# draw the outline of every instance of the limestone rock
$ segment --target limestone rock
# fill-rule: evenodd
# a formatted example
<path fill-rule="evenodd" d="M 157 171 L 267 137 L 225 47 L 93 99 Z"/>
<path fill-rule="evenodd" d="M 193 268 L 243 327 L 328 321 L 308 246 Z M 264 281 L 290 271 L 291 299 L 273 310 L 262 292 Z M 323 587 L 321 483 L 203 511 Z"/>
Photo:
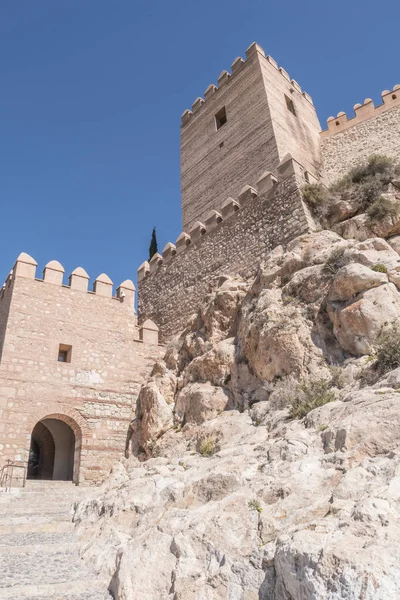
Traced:
<path fill-rule="evenodd" d="M 155 441 L 161 432 L 166 430 L 172 423 L 173 414 L 172 407 L 168 404 L 158 388 L 155 382 L 153 381 L 141 387 L 136 408 L 136 430 L 138 437 L 138 445 L 148 453 L 151 453 L 151 447 L 149 443 Z"/>
<path fill-rule="evenodd" d="M 256 303 L 250 301 L 242 307 L 242 317 L 238 334 L 240 350 L 255 375 L 262 381 L 272 381 L 277 377 L 281 377 L 292 374 L 300 377 L 316 368 L 316 364 L 320 359 L 321 353 L 312 342 L 309 328 L 300 308 L 293 304 L 282 305 L 278 290 L 264 290 L 260 294 Z"/>
<path fill-rule="evenodd" d="M 371 268 L 378 264 L 382 264 L 389 270 L 394 269 L 400 265 L 400 257 L 383 238 L 371 238 L 361 242 L 355 243 L 348 245 L 344 251 L 343 256 L 346 262 L 357 262 Z"/>
<path fill-rule="evenodd" d="M 360 293 L 388 282 L 388 276 L 384 273 L 376 272 L 361 264 L 354 263 L 342 267 L 335 276 L 328 294 L 328 299 L 332 301 L 345 301 Z"/>
<path fill-rule="evenodd" d="M 344 304 L 332 302 L 326 307 L 334 327 L 334 334 L 343 348 L 355 356 L 373 353 L 379 340 L 379 336 L 384 328 L 397 321 L 400 317 L 400 296 L 392 282 L 369 290 L 361 294 L 355 300 Z"/>
<path fill-rule="evenodd" d="M 326 220 L 331 227 L 336 224 L 342 221 L 350 219 L 352 217 L 360 210 L 361 206 L 360 203 L 354 198 L 348 197 L 334 200 L 330 203 Z"/>
<path fill-rule="evenodd" d="M 400 254 L 400 235 L 396 235 L 396 236 L 391 237 L 387 240 L 390 245 L 394 251 Z"/>
<path fill-rule="evenodd" d="M 353 393 L 347 402 L 335 402 L 313 410 L 306 426 L 299 422 L 284 422 L 271 432 L 264 425 L 254 426 L 247 413 L 225 412 L 200 427 L 206 437 L 218 430 L 218 452 L 207 458 L 192 451 L 193 431 L 187 425 L 182 433 L 167 432 L 166 436 L 185 436 L 190 446 L 174 459 L 153 458 L 142 464 L 131 458 L 103 489 L 88 492 L 92 497 L 76 506 L 75 519 L 85 557 L 112 581 L 111 589 L 117 600 L 135 597 L 195 600 L 199 598 L 222 600 L 227 598 L 303 600 L 313 599 L 348 600 L 397 598 L 400 593 L 400 515 L 398 510 L 400 461 L 400 416 L 397 394 L 360 390 Z"/>
<path fill-rule="evenodd" d="M 188 385 L 181 390 L 177 397 L 175 409 L 175 418 L 180 424 L 191 423 L 200 424 L 207 420 L 214 418 L 220 412 L 229 408 L 231 401 L 231 397 L 227 389 L 212 385 L 209 383 L 194 383 Z"/>
<path fill-rule="evenodd" d="M 235 347 L 233 338 L 229 338 L 218 343 L 210 350 L 204 354 L 194 359 L 185 370 L 183 376 L 183 386 L 193 382 L 210 382 L 214 385 L 226 385 L 231 380 L 231 371 L 234 363 L 235 355 Z"/>
<path fill-rule="evenodd" d="M 400 476 L 400 368 L 383 375 L 370 387 L 359 376 L 368 368 L 366 355 L 375 351 L 381 332 L 400 318 L 400 294 L 394 284 L 400 271 L 400 256 L 384 239 L 344 240 L 336 233 L 325 231 L 302 236 L 269 254 L 253 283 L 222 277 L 212 285 L 198 312 L 190 318 L 184 331 L 172 341 L 138 397 L 136 423 L 138 446 L 147 453 L 122 461 L 101 490 L 87 492 L 92 496 L 76 507 L 75 518 L 84 557 L 110 581 L 115 600 L 137 597 L 172 600 L 343 600 L 383 600 L 400 597 Z M 303 419 L 291 419 L 291 406 L 300 384 L 311 379 L 325 379 L 334 393 L 332 401 L 310 411 Z M 318 405 L 318 397 L 310 386 L 310 405 Z M 386 266 L 387 274 L 372 269 L 377 264 Z"/>

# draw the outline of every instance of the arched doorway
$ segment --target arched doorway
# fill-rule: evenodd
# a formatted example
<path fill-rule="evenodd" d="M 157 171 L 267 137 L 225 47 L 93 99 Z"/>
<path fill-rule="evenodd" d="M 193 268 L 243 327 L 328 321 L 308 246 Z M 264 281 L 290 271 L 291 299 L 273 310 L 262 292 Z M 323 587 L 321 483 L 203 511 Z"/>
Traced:
<path fill-rule="evenodd" d="M 50 417 L 41 420 L 37 423 L 32 431 L 27 475 L 29 479 L 36 479 L 59 480 L 70 481 L 74 480 L 74 465 L 76 457 L 76 443 L 74 432 L 70 426 L 62 420 Z"/>

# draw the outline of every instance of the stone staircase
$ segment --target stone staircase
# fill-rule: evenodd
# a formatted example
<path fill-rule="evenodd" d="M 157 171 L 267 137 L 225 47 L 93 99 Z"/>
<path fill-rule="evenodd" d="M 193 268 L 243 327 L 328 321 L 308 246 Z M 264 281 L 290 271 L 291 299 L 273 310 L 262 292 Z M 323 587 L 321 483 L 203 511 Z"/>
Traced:
<path fill-rule="evenodd" d="M 71 508 L 74 501 L 79 498 L 80 490 L 70 482 L 28 481 L 25 489 L 14 489 L 9 492 L 0 492 L 0 599 L 19 600 L 112 600 L 107 590 L 107 582 L 96 577 L 79 556 L 77 542 L 72 521 Z"/>

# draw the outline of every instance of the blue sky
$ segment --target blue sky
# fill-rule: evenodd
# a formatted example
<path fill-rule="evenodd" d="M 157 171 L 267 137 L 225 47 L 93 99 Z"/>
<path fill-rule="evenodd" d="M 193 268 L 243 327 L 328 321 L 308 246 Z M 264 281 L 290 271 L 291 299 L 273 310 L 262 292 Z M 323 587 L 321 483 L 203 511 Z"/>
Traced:
<path fill-rule="evenodd" d="M 0 61 L 1 65 L 0 128 L 0 189 L 1 197 L 0 280 L 4 279 L 21 250 L 30 253 L 39 263 L 38 276 L 48 260 L 59 259 L 68 274 L 78 265 L 84 267 L 93 279 L 104 270 L 117 285 L 126 278 L 136 279 L 136 269 L 147 256 L 152 227 L 156 225 L 160 250 L 180 234 L 179 130 L 181 113 L 241 54 L 255 40 L 285 68 L 313 98 L 323 126 L 328 116 L 343 110 L 352 115 L 352 106 L 370 96 L 379 104 L 381 91 L 400 83 L 398 36 L 400 5 L 397 0 L 329 2 L 323 0 L 272 2 L 265 0 L 185 0 L 34 0 L 1 0 L 0 5 Z"/>

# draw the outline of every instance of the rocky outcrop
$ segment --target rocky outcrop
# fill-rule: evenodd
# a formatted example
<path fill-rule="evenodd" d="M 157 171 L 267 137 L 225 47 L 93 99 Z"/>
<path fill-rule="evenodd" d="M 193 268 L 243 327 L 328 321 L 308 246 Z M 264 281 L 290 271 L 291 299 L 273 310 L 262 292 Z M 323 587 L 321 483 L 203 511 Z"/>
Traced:
<path fill-rule="evenodd" d="M 355 392 L 344 402 L 338 401 L 312 411 L 305 422 L 280 420 L 270 432 L 264 425 L 253 423 L 248 413 L 226 412 L 200 426 L 186 426 L 183 431 L 165 434 L 186 444 L 178 457 L 153 458 L 144 463 L 132 459 L 118 468 L 98 498 L 80 504 L 75 515 L 86 556 L 108 573 L 115 598 L 122 599 L 146 598 L 268 599 L 378 599 L 395 598 L 400 594 L 398 484 L 400 424 L 397 395 L 393 390 L 382 392 Z M 199 438 L 218 436 L 215 452 L 208 458 L 197 452 Z"/>
<path fill-rule="evenodd" d="M 400 319 L 400 258 L 395 237 L 389 243 L 375 235 L 362 241 L 345 239 L 330 230 L 301 236 L 267 256 L 254 282 L 224 277 L 215 281 L 198 312 L 168 347 L 163 361 L 158 362 L 138 398 L 129 458 L 120 463 L 100 491 L 76 508 L 75 518 L 84 554 L 98 570 L 107 573 L 115 599 L 229 600 L 383 600 L 400 597 L 400 515 L 399 506 L 400 440 L 399 369 L 384 373 L 376 369 L 373 355 L 380 347 L 381 335 Z"/>

